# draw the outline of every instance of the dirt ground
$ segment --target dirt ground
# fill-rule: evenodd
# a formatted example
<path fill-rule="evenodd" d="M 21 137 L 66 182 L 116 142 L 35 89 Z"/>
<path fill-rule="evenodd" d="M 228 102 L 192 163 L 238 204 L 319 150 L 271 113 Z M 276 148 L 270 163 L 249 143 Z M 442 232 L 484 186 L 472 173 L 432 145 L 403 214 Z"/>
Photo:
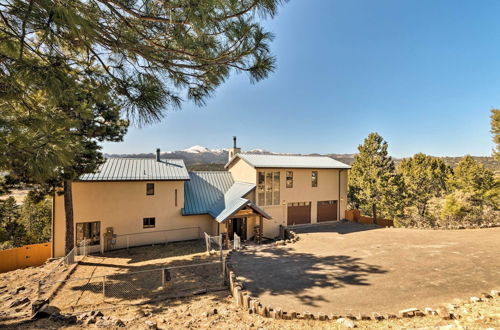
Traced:
<path fill-rule="evenodd" d="M 290 310 L 344 314 L 349 313 L 393 312 L 414 307 L 422 309 L 448 303 L 457 298 L 462 299 L 479 295 L 492 289 L 500 289 L 500 228 L 449 231 L 384 228 L 348 223 L 340 223 L 299 230 L 300 241 L 284 246 L 264 246 L 258 250 L 250 249 L 234 255 L 232 261 L 237 275 L 243 282 L 245 288 L 254 296 L 258 296 L 263 304 Z"/>
<path fill-rule="evenodd" d="M 165 296 L 177 296 L 183 292 L 203 288 L 214 289 L 223 287 L 222 268 L 221 263 L 213 263 L 219 260 L 217 256 L 210 256 L 206 253 L 204 241 L 198 241 L 178 242 L 165 245 L 147 246 L 108 252 L 101 256 L 87 256 L 81 261 L 69 280 L 61 288 L 51 303 L 65 312 L 86 311 L 94 309 L 95 307 L 106 308 L 115 304 L 131 304 L 142 303 Z M 168 272 L 163 282 L 164 272 L 161 268 L 205 263 L 211 264 L 187 268 L 174 269 Z"/>

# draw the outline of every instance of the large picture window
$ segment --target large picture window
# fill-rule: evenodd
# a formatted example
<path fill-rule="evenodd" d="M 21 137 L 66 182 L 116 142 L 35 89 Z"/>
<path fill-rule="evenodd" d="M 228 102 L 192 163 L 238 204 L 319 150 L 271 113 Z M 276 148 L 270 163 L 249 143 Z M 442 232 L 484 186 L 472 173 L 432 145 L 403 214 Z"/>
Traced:
<path fill-rule="evenodd" d="M 258 171 L 257 197 L 257 201 L 258 205 L 280 205 L 280 172 L 266 171 Z"/>
<path fill-rule="evenodd" d="M 85 245 L 89 246 L 92 245 L 100 245 L 100 222 L 86 222 L 82 223 L 76 223 L 76 242 L 77 246 L 82 246 L 85 239 Z"/>

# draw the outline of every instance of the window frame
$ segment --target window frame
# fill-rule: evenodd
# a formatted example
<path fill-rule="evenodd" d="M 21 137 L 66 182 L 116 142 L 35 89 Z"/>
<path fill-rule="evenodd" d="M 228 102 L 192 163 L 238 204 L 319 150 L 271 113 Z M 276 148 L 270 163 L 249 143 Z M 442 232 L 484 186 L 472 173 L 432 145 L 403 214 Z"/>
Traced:
<path fill-rule="evenodd" d="M 149 196 L 154 196 L 155 194 L 155 184 L 153 183 L 146 183 L 146 195 Z"/>
<path fill-rule="evenodd" d="M 90 221 L 86 222 L 77 222 L 75 225 L 75 240 L 76 246 L 83 246 L 79 243 L 85 239 L 86 246 L 95 246 L 100 245 L 101 235 L 100 229 L 101 225 L 101 221 Z M 86 237 L 86 226 L 90 227 L 88 228 L 89 237 Z M 81 232 L 83 237 L 79 240 L 79 233 Z M 79 226 L 82 226 L 82 230 L 79 230 Z"/>
<path fill-rule="evenodd" d="M 143 220 L 143 229 L 155 228 L 156 226 L 156 218 L 154 217 L 144 217 Z M 146 224 L 147 221 L 151 221 L 152 219 L 153 224 Z"/>
<path fill-rule="evenodd" d="M 318 187 L 318 179 L 319 175 L 318 171 L 311 171 L 311 187 L 315 188 Z"/>
<path fill-rule="evenodd" d="M 293 188 L 293 171 L 286 171 L 286 188 Z"/>

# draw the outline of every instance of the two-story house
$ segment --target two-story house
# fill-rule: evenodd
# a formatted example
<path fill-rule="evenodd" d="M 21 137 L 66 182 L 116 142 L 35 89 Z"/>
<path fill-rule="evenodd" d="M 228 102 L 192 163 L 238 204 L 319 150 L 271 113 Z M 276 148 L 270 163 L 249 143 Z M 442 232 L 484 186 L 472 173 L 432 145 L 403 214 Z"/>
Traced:
<path fill-rule="evenodd" d="M 94 173 L 85 174 L 72 184 L 75 243 L 81 245 L 84 240 L 89 252 L 105 251 L 109 249 L 202 238 L 204 231 L 210 235 L 224 234 L 232 238 L 235 232 L 244 239 L 256 238 L 259 242 L 263 237 L 273 238 L 279 234 L 280 226 L 340 220 L 345 211 L 347 199 L 347 170 L 349 166 L 327 157 L 302 156 L 262 155 L 241 153 L 236 144 L 229 151 L 229 160 L 226 166 L 227 171 L 208 171 L 188 172 L 182 160 L 160 159 L 159 149 L 155 159 L 127 159 L 123 158 L 109 159 Z M 65 249 L 65 213 L 63 196 L 56 194 L 53 200 L 53 227 L 52 234 L 53 256 L 63 256 Z"/>

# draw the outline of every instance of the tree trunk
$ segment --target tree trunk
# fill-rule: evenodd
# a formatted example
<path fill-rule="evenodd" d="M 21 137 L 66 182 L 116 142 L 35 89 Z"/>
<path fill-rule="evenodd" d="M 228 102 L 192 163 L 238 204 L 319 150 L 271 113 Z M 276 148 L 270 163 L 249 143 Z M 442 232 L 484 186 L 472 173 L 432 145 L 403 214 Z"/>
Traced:
<path fill-rule="evenodd" d="M 68 180 L 64 180 L 64 203 L 66 224 L 65 229 L 66 227 L 65 244 L 65 253 L 68 254 L 74 247 L 74 223 L 73 214 L 72 191 L 72 181 Z"/>
<path fill-rule="evenodd" d="M 376 224 L 377 214 L 376 204 L 372 204 L 372 213 L 373 217 L 372 222 L 374 224 Z"/>

